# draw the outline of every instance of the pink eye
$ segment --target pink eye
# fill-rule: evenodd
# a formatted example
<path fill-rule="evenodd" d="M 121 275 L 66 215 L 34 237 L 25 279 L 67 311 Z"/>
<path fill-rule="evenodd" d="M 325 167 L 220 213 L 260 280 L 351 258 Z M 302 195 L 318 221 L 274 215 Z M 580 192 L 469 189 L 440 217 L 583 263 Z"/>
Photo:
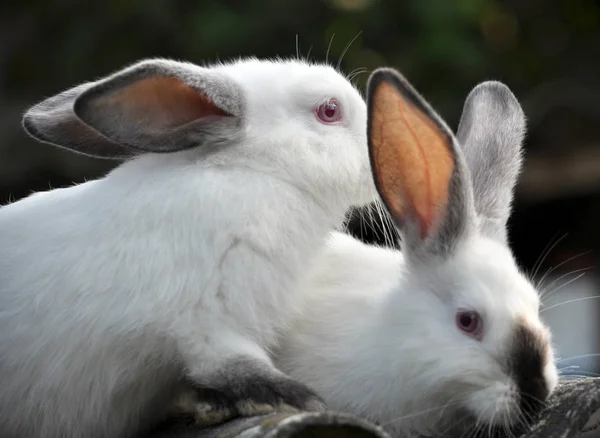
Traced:
<path fill-rule="evenodd" d="M 482 323 L 481 318 L 478 312 L 469 310 L 459 310 L 456 314 L 456 324 L 459 329 L 474 338 L 480 341 L 481 337 L 483 324 Z"/>
<path fill-rule="evenodd" d="M 316 112 L 317 116 L 322 122 L 327 123 L 333 123 L 339 121 L 341 118 L 341 112 L 340 108 L 338 104 L 335 100 L 330 100 L 318 106 Z"/>

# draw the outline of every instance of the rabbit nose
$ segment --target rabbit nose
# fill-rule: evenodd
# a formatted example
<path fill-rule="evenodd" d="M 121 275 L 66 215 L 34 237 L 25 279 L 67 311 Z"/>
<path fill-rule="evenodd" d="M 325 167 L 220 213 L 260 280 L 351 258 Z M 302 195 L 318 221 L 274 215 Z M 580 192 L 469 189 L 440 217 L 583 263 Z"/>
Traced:
<path fill-rule="evenodd" d="M 548 356 L 548 344 L 542 333 L 532 329 L 526 325 L 522 324 L 515 329 L 512 339 L 512 344 L 508 361 L 509 373 L 513 378 L 518 388 L 520 400 L 520 408 L 525 413 L 531 415 L 542 409 L 545 401 L 549 395 L 550 391 L 549 384 L 544 376 L 544 369 Z"/>

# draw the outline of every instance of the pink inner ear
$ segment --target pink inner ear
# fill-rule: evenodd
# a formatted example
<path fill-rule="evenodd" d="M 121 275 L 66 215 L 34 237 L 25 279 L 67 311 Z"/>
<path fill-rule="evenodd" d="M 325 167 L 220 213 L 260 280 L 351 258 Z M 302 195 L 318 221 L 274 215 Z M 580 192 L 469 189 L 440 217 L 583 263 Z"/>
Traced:
<path fill-rule="evenodd" d="M 137 123 L 148 123 L 161 129 L 177 127 L 208 116 L 231 116 L 215 105 L 209 97 L 195 90 L 174 77 L 150 77 L 136 82 L 106 97 L 104 104 L 110 107 L 117 108 L 128 118 Z"/>
<path fill-rule="evenodd" d="M 410 204 L 416 209 L 417 216 L 420 222 L 420 238 L 424 240 L 432 227 L 434 219 L 434 203 L 432 193 L 432 179 L 429 158 L 425 152 L 424 146 L 421 141 L 422 135 L 419 123 L 414 125 L 409 121 L 409 117 L 402 102 L 398 99 L 397 106 L 399 119 L 405 127 L 407 135 L 411 136 L 414 143 L 415 153 L 422 159 L 422 168 L 419 173 L 416 166 L 405 171 L 406 177 L 419 185 L 422 199 L 419 199 L 414 192 L 409 190 L 406 195 L 410 200 Z"/>
<path fill-rule="evenodd" d="M 418 225 L 421 240 L 426 239 L 445 209 L 449 191 L 449 183 L 454 167 L 451 147 L 446 136 L 433 121 L 417 106 L 408 99 L 392 83 L 382 82 L 373 93 L 371 120 L 371 149 L 375 174 L 379 184 L 380 194 L 390 208 L 397 223 L 401 224 L 408 218 Z"/>

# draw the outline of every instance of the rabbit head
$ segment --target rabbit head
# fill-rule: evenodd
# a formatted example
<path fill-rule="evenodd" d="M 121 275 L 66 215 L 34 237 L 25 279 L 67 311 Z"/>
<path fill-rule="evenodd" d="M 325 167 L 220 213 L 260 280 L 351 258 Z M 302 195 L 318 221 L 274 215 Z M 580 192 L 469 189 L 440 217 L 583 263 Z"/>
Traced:
<path fill-rule="evenodd" d="M 373 176 L 382 200 L 401 235 L 404 261 L 399 283 L 384 307 L 378 338 L 390 347 L 388 361 L 402 385 L 403 395 L 390 389 L 388 403 L 391 409 L 404 403 L 402 413 L 444 405 L 444 417 L 458 422 L 458 412 L 476 420 L 478 426 L 508 428 L 530 418 L 556 387 L 558 379 L 549 330 L 539 318 L 540 301 L 535 287 L 517 266 L 508 244 L 507 227 L 515 185 L 521 168 L 525 118 L 518 101 L 505 85 L 491 81 L 478 85 L 467 98 L 456 137 L 438 115 L 399 73 L 391 69 L 380 69 L 373 73 L 368 83 L 368 137 Z M 432 410 L 431 415 L 415 416 L 414 429 L 430 428 L 441 420 L 440 410 Z"/>
<path fill-rule="evenodd" d="M 370 175 L 366 138 L 366 106 L 362 97 L 349 81 L 331 67 L 294 60 L 267 61 L 250 58 L 228 63 L 202 67 L 190 63 L 159 59 L 141 61 L 98 81 L 80 85 L 39 103 L 26 112 L 23 121 L 24 129 L 36 139 L 94 157 L 123 159 L 145 154 L 154 154 L 156 160 L 164 159 L 164 153 L 179 153 L 194 158 L 209 156 L 215 165 L 263 172 L 311 193 L 317 201 L 324 204 L 337 201 L 351 205 L 368 202 L 374 198 L 375 192 Z"/>

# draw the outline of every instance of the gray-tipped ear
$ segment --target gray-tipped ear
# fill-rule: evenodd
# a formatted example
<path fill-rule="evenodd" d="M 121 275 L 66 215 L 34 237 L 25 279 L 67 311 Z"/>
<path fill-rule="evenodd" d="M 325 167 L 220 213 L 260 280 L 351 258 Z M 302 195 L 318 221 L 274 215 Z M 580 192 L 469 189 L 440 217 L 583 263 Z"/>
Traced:
<path fill-rule="evenodd" d="M 124 159 L 131 156 L 133 152 L 111 141 L 81 121 L 73 112 L 73 101 L 84 91 L 95 84 L 83 84 L 40 102 L 28 110 L 23 117 L 22 124 L 25 131 L 36 140 L 69 149 L 85 155 L 101 158 Z"/>
<path fill-rule="evenodd" d="M 506 85 L 495 81 L 487 81 L 474 88 L 466 99 L 458 130 L 457 138 L 463 150 L 472 178 L 475 206 L 478 217 L 480 231 L 485 235 L 505 243 L 507 242 L 507 234 L 506 225 L 511 213 L 511 207 L 514 190 L 522 165 L 522 143 L 526 128 L 525 116 L 517 99 Z"/>
<path fill-rule="evenodd" d="M 228 78 L 216 72 L 189 64 L 165 60 L 146 60 L 131 66 L 95 83 L 85 84 L 64 92 L 33 107 L 24 116 L 23 125 L 28 133 L 39 140 L 97 157 L 122 158 L 142 152 L 172 152 L 191 148 L 202 144 L 208 140 L 225 141 L 238 133 L 243 111 L 243 96 L 239 87 Z"/>
<path fill-rule="evenodd" d="M 458 243 L 464 240 L 474 223 L 474 211 L 468 170 L 453 134 L 442 120 L 401 74 L 394 70 L 386 68 L 376 70 L 369 79 L 367 96 L 368 102 L 368 140 L 372 171 L 378 192 L 400 231 L 407 254 L 418 259 L 443 259 L 449 256 Z"/>

